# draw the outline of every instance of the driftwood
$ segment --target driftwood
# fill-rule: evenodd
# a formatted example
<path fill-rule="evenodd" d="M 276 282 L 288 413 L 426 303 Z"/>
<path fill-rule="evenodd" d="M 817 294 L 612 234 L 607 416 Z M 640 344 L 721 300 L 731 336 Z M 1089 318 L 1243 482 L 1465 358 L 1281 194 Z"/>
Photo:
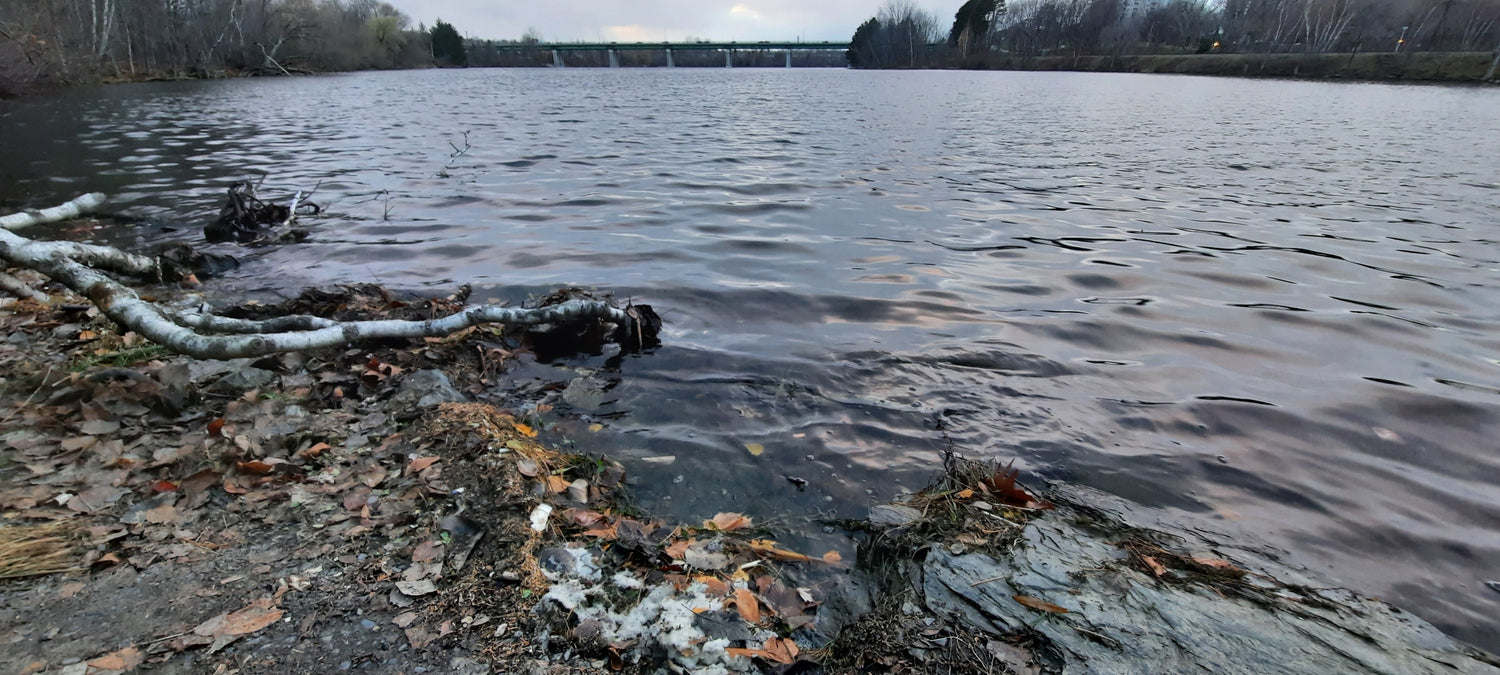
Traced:
<path fill-rule="evenodd" d="M 490 305 L 471 306 L 445 317 L 423 321 L 390 320 L 340 321 L 309 315 L 286 316 L 257 320 L 231 318 L 203 312 L 174 310 L 142 299 L 136 292 L 109 275 L 114 274 L 139 280 L 159 282 L 169 277 L 162 257 L 141 256 L 110 247 L 69 242 L 35 241 L 10 230 L 73 218 L 101 206 L 105 197 L 96 193 L 83 196 L 53 209 L 11 215 L 0 219 L 0 261 L 39 272 L 88 299 L 114 322 L 172 351 L 203 359 L 228 359 L 337 346 L 364 341 L 407 338 L 443 337 L 475 325 L 491 324 L 542 329 L 570 326 L 595 326 L 628 350 L 654 346 L 661 321 L 648 305 L 617 307 L 603 300 L 575 298 L 536 308 L 503 307 Z"/>
<path fill-rule="evenodd" d="M 231 187 L 218 218 L 204 229 L 206 239 L 211 242 L 231 241 L 245 243 L 271 238 L 299 241 L 306 238 L 306 232 L 299 230 L 289 230 L 301 211 L 314 215 L 320 212 L 320 207 L 306 199 L 300 191 L 285 205 L 263 202 L 256 194 L 254 185 L 247 180 Z M 275 228 L 282 228 L 283 232 L 275 233 Z"/>

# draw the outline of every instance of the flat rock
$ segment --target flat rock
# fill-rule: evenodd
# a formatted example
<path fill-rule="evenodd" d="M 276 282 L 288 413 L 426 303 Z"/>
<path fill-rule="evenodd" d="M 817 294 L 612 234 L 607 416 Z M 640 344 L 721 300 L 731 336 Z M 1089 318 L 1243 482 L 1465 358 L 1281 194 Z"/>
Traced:
<path fill-rule="evenodd" d="M 449 402 L 459 402 L 467 400 L 466 396 L 455 388 L 446 374 L 439 370 L 430 369 L 409 373 L 403 377 L 398 391 L 393 399 L 398 405 L 425 408 Z"/>
<path fill-rule="evenodd" d="M 1254 601 L 1199 586 L 1166 584 L 1124 565 L 1120 549 L 1070 524 L 1062 514 L 1050 513 L 1027 524 L 1022 539 L 1004 560 L 977 553 L 957 555 L 933 546 L 924 565 L 920 584 L 929 610 L 967 626 L 997 635 L 1028 627 L 1045 635 L 1064 655 L 1064 674 L 1211 673 L 1222 675 L 1357 673 L 1498 673 L 1491 657 L 1456 641 L 1416 617 L 1347 591 L 1322 591 L 1314 598 L 1297 598 L 1292 592 L 1268 593 Z M 1015 596 L 1030 596 L 1068 609 L 1067 614 L 1045 614 L 1019 603 Z"/>

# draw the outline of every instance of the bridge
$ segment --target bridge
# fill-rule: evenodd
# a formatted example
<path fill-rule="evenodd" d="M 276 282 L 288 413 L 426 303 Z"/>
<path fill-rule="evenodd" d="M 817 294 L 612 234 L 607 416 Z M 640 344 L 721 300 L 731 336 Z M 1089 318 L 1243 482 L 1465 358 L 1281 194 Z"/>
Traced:
<path fill-rule="evenodd" d="M 851 47 L 849 42 L 791 42 L 761 41 L 757 42 L 674 42 L 648 43 L 644 42 L 624 43 L 611 42 L 607 43 L 489 43 L 484 47 L 500 52 L 522 52 L 551 51 L 553 67 L 565 67 L 564 53 L 569 52 L 608 52 L 610 67 L 619 67 L 618 53 L 624 51 L 665 51 L 667 67 L 675 67 L 674 52 L 685 51 L 723 51 L 725 58 L 725 68 L 732 68 L 734 51 L 779 51 L 785 53 L 787 69 L 792 67 L 792 54 L 797 51 L 846 51 Z"/>

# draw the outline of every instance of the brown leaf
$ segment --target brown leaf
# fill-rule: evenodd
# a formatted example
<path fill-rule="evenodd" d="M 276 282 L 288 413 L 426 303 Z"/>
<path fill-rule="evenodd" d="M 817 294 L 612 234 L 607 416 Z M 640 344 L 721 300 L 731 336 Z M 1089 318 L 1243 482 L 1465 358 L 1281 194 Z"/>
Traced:
<path fill-rule="evenodd" d="M 416 546 L 411 557 L 414 562 L 426 562 L 441 557 L 443 552 L 443 548 L 441 544 L 433 541 L 426 541 Z"/>
<path fill-rule="evenodd" d="M 541 474 L 541 467 L 536 460 L 528 459 L 522 459 L 517 462 L 517 468 L 518 472 L 527 477 L 535 477 Z"/>
<path fill-rule="evenodd" d="M 160 493 L 171 492 L 178 489 L 178 485 L 166 480 L 160 480 L 152 484 L 152 492 Z"/>
<path fill-rule="evenodd" d="M 142 663 L 144 658 L 137 647 L 131 646 L 96 658 L 87 662 L 89 667 L 101 670 L 120 671 L 132 670 Z"/>
<path fill-rule="evenodd" d="M 564 512 L 564 517 L 571 522 L 583 527 L 590 528 L 607 519 L 605 515 L 592 511 L 580 509 L 570 509 Z"/>
<path fill-rule="evenodd" d="M 208 435 L 216 437 L 222 436 L 222 432 L 227 420 L 223 418 L 217 418 L 208 423 L 207 428 Z"/>
<path fill-rule="evenodd" d="M 969 499 L 974 495 L 974 491 L 971 489 L 964 489 L 956 494 L 957 497 L 961 499 Z"/>
<path fill-rule="evenodd" d="M 419 473 L 441 459 L 439 456 L 427 456 L 423 457 L 418 457 L 412 460 L 408 465 L 406 469 L 406 474 L 412 474 Z"/>
<path fill-rule="evenodd" d="M 825 562 L 834 563 L 838 563 L 842 562 L 842 558 L 841 554 L 834 550 L 830 550 L 821 557 Z"/>
<path fill-rule="evenodd" d="M 554 475 L 550 475 L 546 477 L 547 489 L 553 493 L 561 493 L 567 491 L 571 483 L 563 477 Z"/>
<path fill-rule="evenodd" d="M 753 593 L 748 588 L 736 588 L 732 602 L 743 619 L 751 624 L 759 623 L 761 616 L 759 604 Z"/>
<path fill-rule="evenodd" d="M 768 659 L 783 664 L 789 664 L 794 662 L 800 650 L 795 642 L 789 639 L 777 637 L 772 637 L 765 642 L 764 649 Z"/>
<path fill-rule="evenodd" d="M 1193 557 L 1192 561 L 1201 566 L 1209 568 L 1220 573 L 1238 577 L 1246 574 L 1245 570 L 1240 568 L 1226 560 Z"/>
<path fill-rule="evenodd" d="M 324 452 L 331 449 L 333 447 L 327 443 L 320 442 L 298 452 L 294 454 L 298 459 L 316 458 Z"/>
<path fill-rule="evenodd" d="M 1152 572 L 1155 576 L 1160 577 L 1167 574 L 1167 568 L 1151 556 L 1142 555 L 1141 559 Z"/>
<path fill-rule="evenodd" d="M 274 623 L 284 615 L 285 611 L 273 605 L 271 598 L 265 598 L 253 602 L 241 609 L 234 612 L 217 616 L 204 622 L 193 629 L 193 633 L 201 636 L 214 637 L 245 635 L 259 631 Z"/>
<path fill-rule="evenodd" d="M 1034 597 L 1022 595 L 1014 595 L 1013 599 L 1019 603 L 1027 607 L 1032 609 L 1049 613 L 1062 614 L 1070 612 L 1067 609 L 1043 600 Z"/>
<path fill-rule="evenodd" d="M 671 544 L 666 547 L 666 552 L 672 560 L 682 560 L 686 554 L 686 550 L 697 540 L 680 540 Z"/>
<path fill-rule="evenodd" d="M 240 462 L 236 464 L 237 469 L 242 473 L 257 475 L 263 475 L 268 474 L 274 470 L 274 465 L 260 460 L 250 460 L 252 461 Z"/>
<path fill-rule="evenodd" d="M 815 560 L 807 555 L 783 549 L 777 548 L 774 541 L 768 540 L 753 540 L 748 545 L 751 551 L 765 558 L 793 562 L 805 562 Z"/>
<path fill-rule="evenodd" d="M 693 577 L 693 581 L 705 584 L 706 590 L 706 594 L 711 597 L 723 597 L 729 593 L 729 586 L 725 581 L 716 577 L 706 576 Z"/>
<path fill-rule="evenodd" d="M 166 524 L 176 522 L 179 516 L 176 507 L 172 504 L 162 504 L 145 511 L 144 516 L 147 522 L 154 524 Z"/>
<path fill-rule="evenodd" d="M 751 525 L 751 518 L 737 513 L 724 513 L 720 512 L 711 520 L 705 522 L 703 527 L 728 532 L 746 528 Z"/>
<path fill-rule="evenodd" d="M 1013 468 L 1014 460 L 1006 465 L 997 468 L 993 475 L 981 482 L 981 486 L 987 489 L 1000 497 L 1004 503 L 1012 506 L 1035 509 L 1050 509 L 1054 506 L 1047 502 L 1038 500 L 1017 483 L 1018 469 Z"/>
<path fill-rule="evenodd" d="M 535 438 L 538 434 L 533 428 L 525 424 L 517 422 L 513 425 L 516 431 L 529 438 Z"/>

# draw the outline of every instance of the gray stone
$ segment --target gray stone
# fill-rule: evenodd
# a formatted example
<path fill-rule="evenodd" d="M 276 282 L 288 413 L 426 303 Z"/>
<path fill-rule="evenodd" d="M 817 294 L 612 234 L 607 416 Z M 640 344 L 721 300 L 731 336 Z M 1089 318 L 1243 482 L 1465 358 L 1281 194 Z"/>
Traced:
<path fill-rule="evenodd" d="M 867 520 L 873 525 L 880 527 L 899 527 L 908 525 L 921 519 L 922 512 L 912 507 L 890 504 L 884 504 L 871 507 Z"/>
<path fill-rule="evenodd" d="M 207 388 L 210 393 L 227 396 L 237 396 L 247 391 L 267 386 L 275 380 L 276 374 L 267 370 L 251 367 L 246 367 L 234 371 L 218 379 Z"/>
<path fill-rule="evenodd" d="M 403 377 L 398 391 L 393 400 L 400 405 L 424 408 L 448 402 L 459 402 L 467 400 L 466 396 L 453 387 L 447 375 L 440 370 L 430 369 L 409 373 Z"/>
<path fill-rule="evenodd" d="M 1070 524 L 1063 514 L 1050 513 L 1027 524 L 1021 541 L 1004 560 L 977 553 L 953 555 L 942 547 L 931 548 L 919 582 L 929 609 L 964 625 L 998 635 L 1028 626 L 1044 635 L 1064 654 L 1064 674 L 1201 673 L 1228 675 L 1358 673 L 1497 673 L 1483 654 L 1444 635 L 1433 626 L 1389 606 L 1345 591 L 1324 591 L 1312 602 L 1299 601 L 1290 588 L 1252 600 L 1198 586 L 1165 584 L 1122 564 L 1120 549 Z M 1067 614 L 1044 614 L 1020 604 L 1014 596 L 1030 596 L 1067 608 Z"/>

